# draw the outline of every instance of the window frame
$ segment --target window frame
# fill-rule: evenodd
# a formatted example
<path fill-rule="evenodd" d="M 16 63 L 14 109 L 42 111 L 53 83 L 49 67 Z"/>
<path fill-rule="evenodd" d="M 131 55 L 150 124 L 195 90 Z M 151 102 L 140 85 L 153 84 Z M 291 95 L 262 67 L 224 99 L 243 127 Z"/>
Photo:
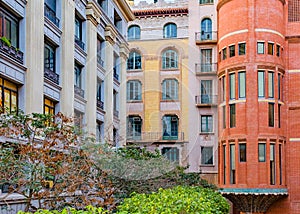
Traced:
<path fill-rule="evenodd" d="M 274 43 L 270 42 L 268 42 L 268 55 L 274 55 Z"/>
<path fill-rule="evenodd" d="M 201 133 L 213 133 L 214 131 L 213 119 L 213 115 L 201 115 L 200 120 L 201 118 Z M 205 125 L 205 128 L 203 128 L 203 125 Z M 203 120 L 204 118 L 204 122 Z"/>
<path fill-rule="evenodd" d="M 236 108 L 235 104 L 229 104 L 230 121 L 230 128 L 235 128 L 236 126 Z"/>
<path fill-rule="evenodd" d="M 81 66 L 75 62 L 74 67 L 74 85 L 79 88 L 82 89 L 83 89 L 83 79 L 82 81 L 83 77 L 82 79 L 83 72 L 82 70 L 83 70 L 82 66 Z"/>
<path fill-rule="evenodd" d="M 201 146 L 201 165 L 207 165 L 211 166 L 214 165 L 214 157 L 213 146 Z"/>
<path fill-rule="evenodd" d="M 43 113 L 47 115 L 50 114 L 50 115 L 54 115 L 55 113 L 55 101 L 52 100 L 48 98 L 44 97 Z"/>
<path fill-rule="evenodd" d="M 275 104 L 273 103 L 268 103 L 268 126 L 271 127 L 275 127 Z"/>
<path fill-rule="evenodd" d="M 7 38 L 11 44 L 12 47 L 16 48 L 20 47 L 19 46 L 20 33 L 19 26 L 20 28 L 19 19 L 11 14 L 6 13 L 5 11 L 0 9 L 0 20 L 2 27 L 1 25 L 0 33 L 0 37 L 2 37 L 2 36 Z M 16 30 L 12 30 L 12 25 L 13 23 L 15 27 L 13 28 Z M 9 23 L 9 31 L 7 28 L 7 23 Z M 13 39 L 14 35 L 16 37 Z M 14 31 L 16 32 L 13 32 Z"/>
<path fill-rule="evenodd" d="M 178 139 L 179 119 L 177 116 L 178 115 L 164 115 L 162 119 L 162 134 L 163 140 L 176 140 Z"/>
<path fill-rule="evenodd" d="M 235 56 L 235 43 L 234 45 L 230 45 L 229 48 L 229 56 L 230 58 Z"/>
<path fill-rule="evenodd" d="M 19 100 L 19 96 L 18 91 L 19 89 L 18 85 L 8 80 L 1 77 L 0 78 L 0 113 L 2 113 L 6 112 L 6 108 L 8 108 L 10 113 L 13 111 L 18 111 Z M 6 98 L 9 97 L 9 101 L 6 101 Z M 6 96 L 6 93 L 8 93 L 8 96 Z M 9 105 L 9 107 L 6 106 Z M 13 86 L 15 87 L 12 87 Z M 14 108 L 16 109 L 13 109 Z"/>
<path fill-rule="evenodd" d="M 266 143 L 264 142 L 259 142 L 258 145 L 258 162 L 266 162 Z"/>
<path fill-rule="evenodd" d="M 226 60 L 227 56 L 227 47 L 224 47 L 222 50 L 222 60 Z"/>
<path fill-rule="evenodd" d="M 127 83 L 127 101 L 142 101 L 142 83 L 138 80 L 128 80 Z"/>
<path fill-rule="evenodd" d="M 247 162 L 247 144 L 245 143 L 239 143 L 239 162 Z M 243 147 L 245 148 L 242 148 Z"/>
<path fill-rule="evenodd" d="M 163 70 L 174 69 L 178 69 L 178 52 L 172 49 L 168 49 L 164 51 L 162 55 L 162 68 Z"/>
<path fill-rule="evenodd" d="M 275 92 L 275 87 L 274 82 L 275 84 L 275 78 L 274 80 L 275 73 L 272 71 L 268 71 L 268 98 L 274 98 Z"/>
<path fill-rule="evenodd" d="M 164 79 L 162 83 L 162 100 L 165 101 L 175 101 L 179 100 L 179 83 L 177 79 Z"/>
<path fill-rule="evenodd" d="M 265 71 L 263 70 L 258 70 L 258 81 L 257 79 L 258 85 L 258 98 L 264 98 L 265 96 Z"/>
<path fill-rule="evenodd" d="M 56 47 L 55 47 L 47 42 L 45 42 L 44 45 L 44 68 L 45 68 L 54 72 L 56 72 Z M 49 60 L 49 66 L 47 66 L 46 60 Z M 53 68 L 51 70 L 51 60 L 53 61 L 52 64 Z M 48 52 L 48 58 L 46 58 L 46 52 Z M 52 51 L 53 59 L 51 59 L 51 58 L 51 53 Z"/>
<path fill-rule="evenodd" d="M 246 71 L 242 71 L 238 72 L 238 92 L 239 98 L 246 98 Z M 244 78 L 241 78 L 241 75 L 244 75 Z"/>
<path fill-rule="evenodd" d="M 129 56 L 127 60 L 127 70 L 141 70 L 142 68 L 142 58 L 140 53 L 136 51 L 133 51 L 129 53 Z"/>
<path fill-rule="evenodd" d="M 180 153 L 178 148 L 176 147 L 163 147 L 161 150 L 162 157 L 163 156 L 167 159 L 172 162 L 176 162 L 179 163 L 180 157 Z"/>
<path fill-rule="evenodd" d="M 257 54 L 265 54 L 265 42 L 259 41 L 257 43 Z"/>
<path fill-rule="evenodd" d="M 235 73 L 230 73 L 229 76 L 229 89 L 230 97 L 229 95 L 230 100 L 235 100 L 236 98 L 236 79 L 235 75 L 236 77 Z"/>
<path fill-rule="evenodd" d="M 238 55 L 242 56 L 240 55 L 246 55 L 246 43 L 244 42 L 242 43 L 238 43 Z"/>
<path fill-rule="evenodd" d="M 141 36 L 141 30 L 140 26 L 136 25 L 131 25 L 130 27 L 129 25 L 127 32 L 127 36 L 128 40 L 140 40 Z"/>
<path fill-rule="evenodd" d="M 201 20 L 201 39 L 202 41 L 207 40 L 212 40 L 212 20 L 210 18 L 206 17 Z"/>
<path fill-rule="evenodd" d="M 163 38 L 177 38 L 177 25 L 175 23 L 169 22 L 171 23 L 166 23 L 163 28 Z"/>
<path fill-rule="evenodd" d="M 129 115 L 127 118 L 127 137 L 131 137 L 136 140 L 140 140 L 142 136 L 142 120 L 140 116 L 134 115 Z M 139 120 L 136 119 L 138 118 Z"/>

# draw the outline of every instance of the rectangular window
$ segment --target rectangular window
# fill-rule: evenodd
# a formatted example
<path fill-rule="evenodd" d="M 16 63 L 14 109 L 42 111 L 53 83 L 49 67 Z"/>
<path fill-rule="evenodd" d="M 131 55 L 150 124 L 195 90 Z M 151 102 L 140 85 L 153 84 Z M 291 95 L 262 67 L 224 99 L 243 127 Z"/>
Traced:
<path fill-rule="evenodd" d="M 281 128 L 281 104 L 278 104 L 278 128 Z"/>
<path fill-rule="evenodd" d="M 19 44 L 18 39 L 19 41 L 19 24 L 18 19 L 10 15 L 8 15 L 5 13 L 1 11 L 0 12 L 0 37 L 2 37 L 2 36 L 7 38 L 11 46 L 18 48 Z"/>
<path fill-rule="evenodd" d="M 271 185 L 275 185 L 276 177 L 275 162 L 275 146 L 274 144 L 270 144 L 270 183 Z"/>
<path fill-rule="evenodd" d="M 236 127 L 236 113 L 235 104 L 231 104 L 229 105 L 230 109 L 230 128 Z"/>
<path fill-rule="evenodd" d="M 265 72 L 263 71 L 258 71 L 258 97 L 265 97 L 265 75 L 264 77 Z"/>
<path fill-rule="evenodd" d="M 239 143 L 239 156 L 240 162 L 246 162 L 246 144 L 245 143 L 241 143 L 240 145 Z"/>
<path fill-rule="evenodd" d="M 55 71 L 55 48 L 53 46 L 46 44 L 45 43 L 44 50 L 44 68 L 48 69 L 52 71 Z"/>
<path fill-rule="evenodd" d="M 104 122 L 100 121 L 96 121 L 96 142 L 103 142 L 104 138 Z"/>
<path fill-rule="evenodd" d="M 226 184 L 226 160 L 227 162 L 226 157 L 226 145 L 223 145 L 223 184 Z"/>
<path fill-rule="evenodd" d="M 264 47 L 265 49 L 264 44 L 266 43 L 262 42 L 257 42 L 257 53 L 260 54 L 264 54 Z"/>
<path fill-rule="evenodd" d="M 179 162 L 179 149 L 175 147 L 164 147 L 162 150 L 162 155 L 167 159 L 172 162 Z"/>
<path fill-rule="evenodd" d="M 77 131 L 78 133 L 78 131 L 82 131 L 83 129 L 83 121 L 84 113 L 80 112 L 81 111 L 74 110 L 74 125 Z"/>
<path fill-rule="evenodd" d="M 204 133 L 208 133 L 213 132 L 213 117 L 210 115 L 202 115 L 201 118 L 201 132 Z"/>
<path fill-rule="evenodd" d="M 201 164 L 204 165 L 212 165 L 213 163 L 213 147 L 201 147 Z"/>
<path fill-rule="evenodd" d="M 268 108 L 269 122 L 269 127 L 274 127 L 274 103 L 269 103 L 268 106 L 269 110 Z"/>
<path fill-rule="evenodd" d="M 238 46 L 238 54 L 241 55 L 245 55 L 246 53 L 246 43 L 239 43 Z"/>
<path fill-rule="evenodd" d="M 51 99 L 44 98 L 44 114 L 49 114 L 54 115 L 55 113 L 55 105 L 54 101 L 50 100 Z"/>
<path fill-rule="evenodd" d="M 236 170 L 235 163 L 235 146 L 236 145 L 232 144 L 230 146 L 230 184 L 234 184 L 236 183 L 235 181 L 236 179 L 235 180 L 236 175 L 235 174 Z"/>
<path fill-rule="evenodd" d="M 231 45 L 230 47 L 229 45 L 229 57 L 234 57 L 235 55 L 235 45 Z"/>
<path fill-rule="evenodd" d="M 211 72 L 213 71 L 212 64 L 212 49 L 201 49 L 201 72 Z"/>
<path fill-rule="evenodd" d="M 278 74 L 278 98 L 280 101 L 281 97 L 281 76 L 282 75 Z"/>
<path fill-rule="evenodd" d="M 9 81 L 2 78 L 0 78 L 0 113 L 6 112 L 7 110 L 10 114 L 13 111 L 17 111 L 18 109 L 18 86 L 15 84 Z"/>
<path fill-rule="evenodd" d="M 226 127 L 226 106 L 224 106 L 222 107 L 223 111 L 222 114 L 223 112 L 223 129 L 227 128 Z"/>
<path fill-rule="evenodd" d="M 222 60 L 225 60 L 227 57 L 227 48 L 226 47 L 222 49 Z"/>
<path fill-rule="evenodd" d="M 269 55 L 273 55 L 274 53 L 274 43 L 268 43 L 268 53 Z"/>
<path fill-rule="evenodd" d="M 199 0 L 199 3 L 202 4 L 208 4 L 213 3 L 213 0 Z"/>
<path fill-rule="evenodd" d="M 274 98 L 274 73 L 272 72 L 268 72 L 268 97 L 270 98 Z"/>
<path fill-rule="evenodd" d="M 208 104 L 212 103 L 213 100 L 211 99 L 213 98 L 212 95 L 212 84 L 213 84 L 212 80 L 201 80 L 201 104 Z"/>
<path fill-rule="evenodd" d="M 281 162 L 282 156 L 282 146 L 283 145 L 279 144 L 279 161 L 278 159 L 279 163 L 279 184 L 282 185 L 282 160 Z"/>
<path fill-rule="evenodd" d="M 239 72 L 238 75 L 239 93 L 239 98 L 245 98 L 246 96 L 246 72 L 242 71 L 244 72 Z"/>
<path fill-rule="evenodd" d="M 265 162 L 266 160 L 266 144 L 264 143 L 259 143 L 258 146 L 258 161 L 261 162 Z"/>
<path fill-rule="evenodd" d="M 233 73 L 229 75 L 230 79 L 230 99 L 235 99 L 235 73 Z"/>
<path fill-rule="evenodd" d="M 75 16 L 75 38 L 81 41 L 82 39 L 82 21 L 78 18 L 80 17 Z"/>
<path fill-rule="evenodd" d="M 225 101 L 226 97 L 226 85 L 225 76 L 223 76 L 220 81 L 221 83 L 221 100 L 222 102 Z"/>
<path fill-rule="evenodd" d="M 81 89 L 82 87 L 82 69 L 79 65 L 75 63 L 74 68 L 75 75 L 73 76 L 75 77 L 74 81 L 74 85 L 79 88 Z"/>
<path fill-rule="evenodd" d="M 280 47 L 281 49 L 280 45 L 276 45 L 276 56 L 279 57 L 280 57 Z"/>

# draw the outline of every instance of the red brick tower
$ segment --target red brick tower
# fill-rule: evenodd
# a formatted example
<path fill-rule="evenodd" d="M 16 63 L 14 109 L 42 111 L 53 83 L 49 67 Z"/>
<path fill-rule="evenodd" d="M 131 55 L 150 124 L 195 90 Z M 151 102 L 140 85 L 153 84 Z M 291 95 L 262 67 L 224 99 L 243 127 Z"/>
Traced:
<path fill-rule="evenodd" d="M 218 13 L 218 42 L 219 58 L 218 69 L 220 101 L 219 99 L 219 182 L 223 195 L 232 201 L 238 211 L 254 213 L 265 213 L 271 207 L 276 206 L 275 201 L 285 197 L 276 203 L 287 200 L 288 192 L 286 175 L 287 137 L 287 116 L 286 91 L 284 87 L 286 76 L 286 43 L 285 39 L 286 27 L 286 5 L 284 0 L 220 0 L 217 7 Z M 276 208 L 271 212 L 276 214 Z"/>

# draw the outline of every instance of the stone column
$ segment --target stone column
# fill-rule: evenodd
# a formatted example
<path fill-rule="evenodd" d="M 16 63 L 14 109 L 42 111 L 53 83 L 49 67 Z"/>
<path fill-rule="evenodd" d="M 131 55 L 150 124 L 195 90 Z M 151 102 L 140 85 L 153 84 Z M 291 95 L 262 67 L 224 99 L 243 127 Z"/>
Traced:
<path fill-rule="evenodd" d="M 74 44 L 75 19 L 75 6 L 74 1 L 68 0 L 62 2 L 62 26 L 61 47 L 61 64 L 60 81 L 62 88 L 61 92 L 60 107 L 60 111 L 67 116 L 73 116 L 74 110 L 74 53 L 75 49 Z"/>
<path fill-rule="evenodd" d="M 25 113 L 30 113 L 34 112 L 39 113 L 43 113 L 43 102 L 44 80 L 44 6 L 43 1 L 28 1 L 26 7 L 26 67 L 28 68 L 26 74 L 26 96 Z"/>
<path fill-rule="evenodd" d="M 96 113 L 97 109 L 96 104 L 97 82 L 97 26 L 100 22 L 100 16 L 101 12 L 98 8 L 93 1 L 89 1 L 86 6 L 87 26 L 87 36 L 88 34 L 87 43 L 87 52 L 86 75 L 86 85 L 85 89 L 86 93 L 86 101 L 87 99 L 86 107 L 87 111 L 86 112 L 86 129 L 87 133 L 95 136 L 96 132 Z"/>
<path fill-rule="evenodd" d="M 126 121 L 126 103 L 127 83 L 126 79 L 127 65 L 127 60 L 129 52 L 128 44 L 126 43 L 122 43 L 120 47 L 121 64 L 120 77 L 120 89 L 119 87 L 120 95 L 120 105 L 119 114 L 120 124 L 119 135 L 120 137 L 119 142 L 119 146 L 124 146 L 126 143 L 126 130 L 127 126 Z"/>
<path fill-rule="evenodd" d="M 106 41 L 105 50 L 105 70 L 106 70 L 104 83 L 105 85 L 105 100 L 104 104 L 105 110 L 105 126 L 104 124 L 105 132 L 105 141 L 108 143 L 113 144 L 113 91 L 113 60 L 114 60 L 113 45 L 115 44 L 116 36 L 116 32 L 113 26 L 109 25 L 105 28 L 105 37 Z"/>

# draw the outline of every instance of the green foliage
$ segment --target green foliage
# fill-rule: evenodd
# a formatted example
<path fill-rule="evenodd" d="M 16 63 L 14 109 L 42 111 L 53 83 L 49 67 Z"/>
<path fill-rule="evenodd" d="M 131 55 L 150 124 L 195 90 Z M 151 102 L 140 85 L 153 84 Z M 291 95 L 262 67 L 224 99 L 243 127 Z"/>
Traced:
<path fill-rule="evenodd" d="M 101 208 L 102 207 L 97 208 L 90 205 L 89 206 L 85 206 L 87 207 L 83 210 L 77 210 L 73 208 L 64 208 L 64 209 L 60 211 L 56 210 L 39 210 L 33 213 L 36 214 L 106 214 L 110 212 Z M 16 214 L 33 214 L 30 212 L 26 212 L 20 211 Z"/>
<path fill-rule="evenodd" d="M 2 42 L 3 41 L 8 47 L 11 47 L 11 42 L 4 36 L 0 38 Z"/>
<path fill-rule="evenodd" d="M 149 151 L 144 148 L 128 147 L 124 147 L 126 148 L 121 148 L 117 150 L 117 154 L 121 156 L 129 159 L 140 160 L 147 160 L 155 158 L 160 158 L 162 157 L 159 152 L 159 150 L 155 150 L 155 152 L 153 152 Z"/>
<path fill-rule="evenodd" d="M 207 214 L 224 214 L 228 213 L 229 209 L 229 205 L 225 199 L 217 192 L 213 190 L 200 187 L 196 187 L 178 186 L 171 189 L 159 189 L 158 193 L 144 194 L 139 194 L 133 193 L 131 198 L 125 199 L 123 203 L 118 207 L 118 214 L 139 214 L 148 213 L 157 214 L 161 213 L 170 214 L 188 214 L 192 213 Z"/>

